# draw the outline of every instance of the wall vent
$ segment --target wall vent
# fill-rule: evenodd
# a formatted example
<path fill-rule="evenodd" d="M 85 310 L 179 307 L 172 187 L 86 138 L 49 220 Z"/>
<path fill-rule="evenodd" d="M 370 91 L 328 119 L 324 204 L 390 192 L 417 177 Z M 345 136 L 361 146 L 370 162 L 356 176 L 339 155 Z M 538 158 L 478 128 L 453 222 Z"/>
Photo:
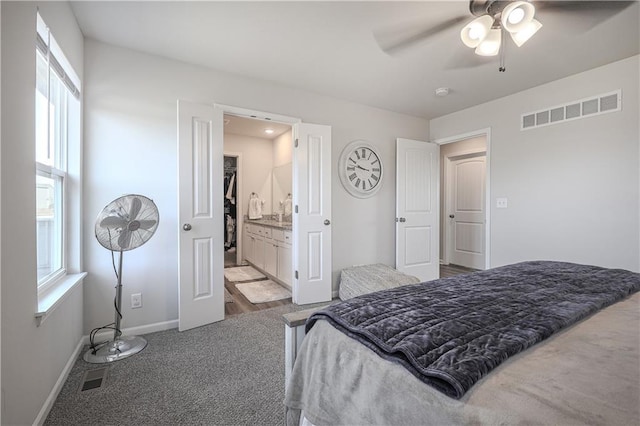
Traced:
<path fill-rule="evenodd" d="M 621 97 L 621 88 L 616 91 L 580 100 L 570 102 L 566 104 L 524 114 L 521 117 L 521 130 L 525 130 L 559 123 L 572 120 L 613 112 L 620 111 L 622 106 Z"/>

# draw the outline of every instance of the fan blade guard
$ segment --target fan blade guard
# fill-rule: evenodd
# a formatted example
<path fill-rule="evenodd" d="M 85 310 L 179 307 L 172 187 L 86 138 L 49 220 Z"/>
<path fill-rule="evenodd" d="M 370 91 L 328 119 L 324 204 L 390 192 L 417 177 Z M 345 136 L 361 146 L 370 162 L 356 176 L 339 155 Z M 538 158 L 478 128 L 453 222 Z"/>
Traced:
<path fill-rule="evenodd" d="M 104 207 L 96 220 L 95 233 L 96 238 L 101 245 L 111 251 L 126 251 L 134 249 L 146 243 L 154 235 L 159 223 L 159 213 L 157 207 L 153 201 L 147 197 L 135 194 L 131 194 L 117 198 Z"/>

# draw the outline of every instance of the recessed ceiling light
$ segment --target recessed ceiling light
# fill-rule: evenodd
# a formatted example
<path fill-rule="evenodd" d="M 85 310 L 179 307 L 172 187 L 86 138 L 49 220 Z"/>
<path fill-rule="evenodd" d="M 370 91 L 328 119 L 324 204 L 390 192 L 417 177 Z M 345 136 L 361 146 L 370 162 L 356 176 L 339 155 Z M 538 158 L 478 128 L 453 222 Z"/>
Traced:
<path fill-rule="evenodd" d="M 270 128 L 268 128 L 263 131 L 267 134 L 273 134 L 274 132 L 274 130 Z"/>

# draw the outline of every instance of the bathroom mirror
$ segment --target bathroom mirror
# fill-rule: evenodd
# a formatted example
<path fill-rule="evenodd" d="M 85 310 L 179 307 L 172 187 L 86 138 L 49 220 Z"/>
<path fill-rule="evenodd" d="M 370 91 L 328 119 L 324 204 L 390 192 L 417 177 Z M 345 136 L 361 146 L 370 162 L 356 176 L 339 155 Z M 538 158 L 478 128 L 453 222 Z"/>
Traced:
<path fill-rule="evenodd" d="M 288 195 L 292 193 L 292 163 L 290 162 L 273 169 L 272 190 L 272 205 L 274 214 L 280 213 L 284 213 L 282 203 L 286 200 Z"/>

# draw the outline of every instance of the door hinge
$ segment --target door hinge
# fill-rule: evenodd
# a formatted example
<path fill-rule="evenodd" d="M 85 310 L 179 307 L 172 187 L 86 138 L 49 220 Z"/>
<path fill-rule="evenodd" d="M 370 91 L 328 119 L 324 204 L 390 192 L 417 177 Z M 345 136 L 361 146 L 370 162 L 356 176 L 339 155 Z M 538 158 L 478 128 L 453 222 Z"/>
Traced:
<path fill-rule="evenodd" d="M 297 215 L 298 211 L 298 205 L 295 205 L 295 212 Z"/>
<path fill-rule="evenodd" d="M 295 278 L 297 281 L 298 277 L 298 272 L 296 269 L 294 276 L 295 274 Z"/>
<path fill-rule="evenodd" d="M 294 147 L 297 148 L 299 143 L 298 138 L 295 139 Z"/>

